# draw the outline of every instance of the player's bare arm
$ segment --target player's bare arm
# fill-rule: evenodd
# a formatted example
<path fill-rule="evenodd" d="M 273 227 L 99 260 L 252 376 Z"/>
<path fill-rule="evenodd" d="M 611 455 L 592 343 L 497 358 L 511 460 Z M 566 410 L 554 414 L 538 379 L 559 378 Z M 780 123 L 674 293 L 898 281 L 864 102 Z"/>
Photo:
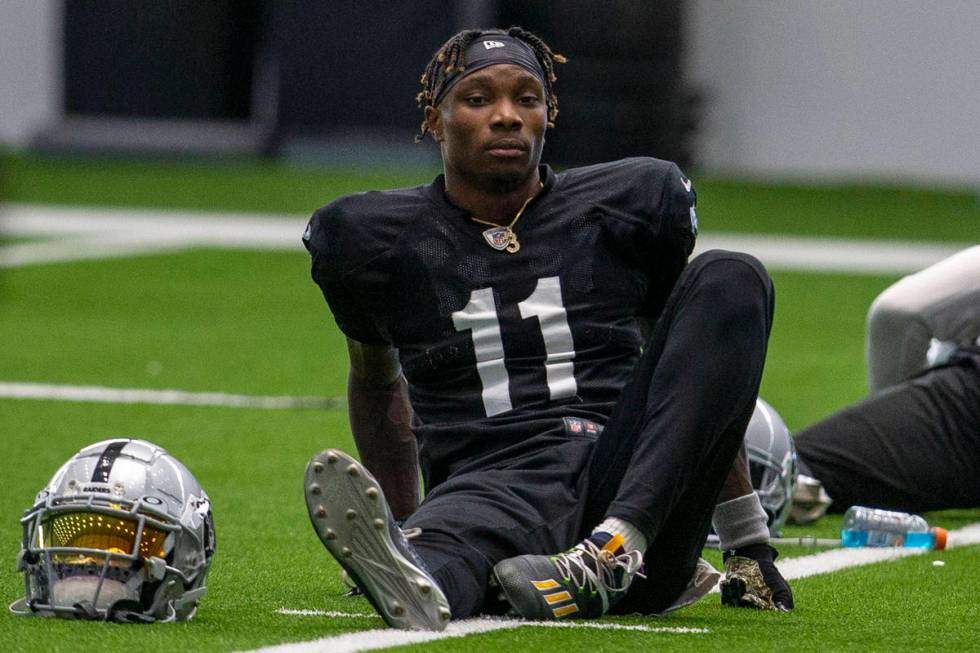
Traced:
<path fill-rule="evenodd" d="M 718 500 L 719 503 L 754 493 L 750 478 L 747 453 L 744 442 L 723 485 Z"/>
<path fill-rule="evenodd" d="M 347 338 L 350 361 L 348 389 L 349 418 L 354 439 L 362 461 L 380 483 L 395 518 L 404 519 L 417 508 L 419 500 L 419 479 L 417 463 L 417 442 L 409 426 L 412 413 L 406 386 L 395 348 L 369 345 Z"/>

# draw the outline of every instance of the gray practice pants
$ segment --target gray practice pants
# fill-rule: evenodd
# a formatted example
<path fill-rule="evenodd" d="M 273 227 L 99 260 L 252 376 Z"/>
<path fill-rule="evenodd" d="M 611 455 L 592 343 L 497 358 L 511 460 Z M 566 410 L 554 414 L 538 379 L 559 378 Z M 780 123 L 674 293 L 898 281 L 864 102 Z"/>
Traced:
<path fill-rule="evenodd" d="M 932 266 L 898 281 L 878 296 L 870 308 L 867 322 L 866 355 L 869 396 L 873 396 L 885 389 L 912 377 L 927 367 L 927 354 L 932 338 L 962 345 L 976 344 L 980 331 L 980 244 L 962 251 Z"/>

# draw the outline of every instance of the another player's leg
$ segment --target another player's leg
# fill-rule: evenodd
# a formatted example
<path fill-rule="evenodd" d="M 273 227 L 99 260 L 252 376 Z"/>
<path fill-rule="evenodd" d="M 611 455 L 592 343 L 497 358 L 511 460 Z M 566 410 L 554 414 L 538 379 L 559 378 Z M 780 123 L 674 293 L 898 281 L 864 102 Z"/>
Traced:
<path fill-rule="evenodd" d="M 867 319 L 866 356 L 869 398 L 916 375 L 927 366 L 932 339 L 963 345 L 977 342 L 977 325 L 980 318 L 980 286 L 976 283 L 980 270 L 980 244 L 955 254 L 923 270 L 903 278 L 882 292 L 871 305 Z"/>
<path fill-rule="evenodd" d="M 313 457 L 307 467 L 304 482 L 304 491 L 312 525 L 323 544 L 363 592 L 386 623 L 395 628 L 437 630 L 445 629 L 451 616 L 448 602 L 445 595 L 395 523 L 378 483 L 360 463 L 341 451 L 327 450 Z"/>
<path fill-rule="evenodd" d="M 822 483 L 832 502 L 829 512 L 841 512 L 856 504 L 913 512 L 976 506 L 980 499 L 980 428 L 980 348 L 973 354 L 966 348 L 952 364 L 937 368 L 885 390 L 875 396 L 845 408 L 797 433 L 794 438 L 802 472 Z"/>
<path fill-rule="evenodd" d="M 497 564 L 494 572 L 514 610 L 528 618 L 548 619 L 597 615 L 614 609 L 658 613 L 677 607 L 678 600 L 697 600 L 686 595 L 700 576 L 699 555 L 721 487 L 734 461 L 753 408 L 764 361 L 772 308 L 771 285 L 760 263 L 743 255 L 715 251 L 697 258 L 682 275 L 629 383 L 596 447 L 591 469 L 585 523 L 601 527 L 573 550 L 553 556 L 523 556 Z M 618 520 L 640 535 L 620 550 L 598 544 L 603 540 L 615 542 L 616 535 L 601 532 Z M 563 591 L 573 595 L 577 610 L 561 613 L 555 610 L 564 598 Z M 583 585 L 569 571 L 584 566 L 592 571 Z M 637 554 L 645 558 L 647 579 L 638 576 Z M 580 590 L 592 600 L 582 602 L 571 590 Z"/>

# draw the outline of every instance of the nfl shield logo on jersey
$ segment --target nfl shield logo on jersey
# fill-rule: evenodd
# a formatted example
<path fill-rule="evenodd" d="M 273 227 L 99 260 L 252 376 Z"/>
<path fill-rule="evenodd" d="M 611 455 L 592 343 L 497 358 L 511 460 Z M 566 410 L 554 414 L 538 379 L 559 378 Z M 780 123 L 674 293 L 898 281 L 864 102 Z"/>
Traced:
<path fill-rule="evenodd" d="M 495 227 L 484 231 L 483 235 L 489 245 L 496 250 L 503 250 L 510 244 L 512 236 L 511 231 L 508 227 Z"/>

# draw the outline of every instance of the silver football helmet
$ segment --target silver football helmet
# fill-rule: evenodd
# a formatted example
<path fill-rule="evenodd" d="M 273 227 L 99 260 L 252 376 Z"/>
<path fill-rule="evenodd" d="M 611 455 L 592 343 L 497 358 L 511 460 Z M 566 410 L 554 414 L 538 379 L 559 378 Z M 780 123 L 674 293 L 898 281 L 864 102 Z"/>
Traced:
<path fill-rule="evenodd" d="M 175 621 L 191 619 L 206 590 L 205 581 L 216 545 L 209 497 L 186 467 L 160 447 L 144 440 L 112 439 L 87 446 L 71 458 L 54 475 L 21 520 L 24 533 L 16 568 L 25 575 L 25 596 L 9 606 L 13 613 L 131 622 Z"/>
<path fill-rule="evenodd" d="M 797 457 L 790 433 L 783 420 L 770 404 L 759 397 L 746 432 L 745 439 L 751 482 L 767 515 L 770 535 L 778 537 L 790 511 L 793 486 L 798 474 Z"/>

